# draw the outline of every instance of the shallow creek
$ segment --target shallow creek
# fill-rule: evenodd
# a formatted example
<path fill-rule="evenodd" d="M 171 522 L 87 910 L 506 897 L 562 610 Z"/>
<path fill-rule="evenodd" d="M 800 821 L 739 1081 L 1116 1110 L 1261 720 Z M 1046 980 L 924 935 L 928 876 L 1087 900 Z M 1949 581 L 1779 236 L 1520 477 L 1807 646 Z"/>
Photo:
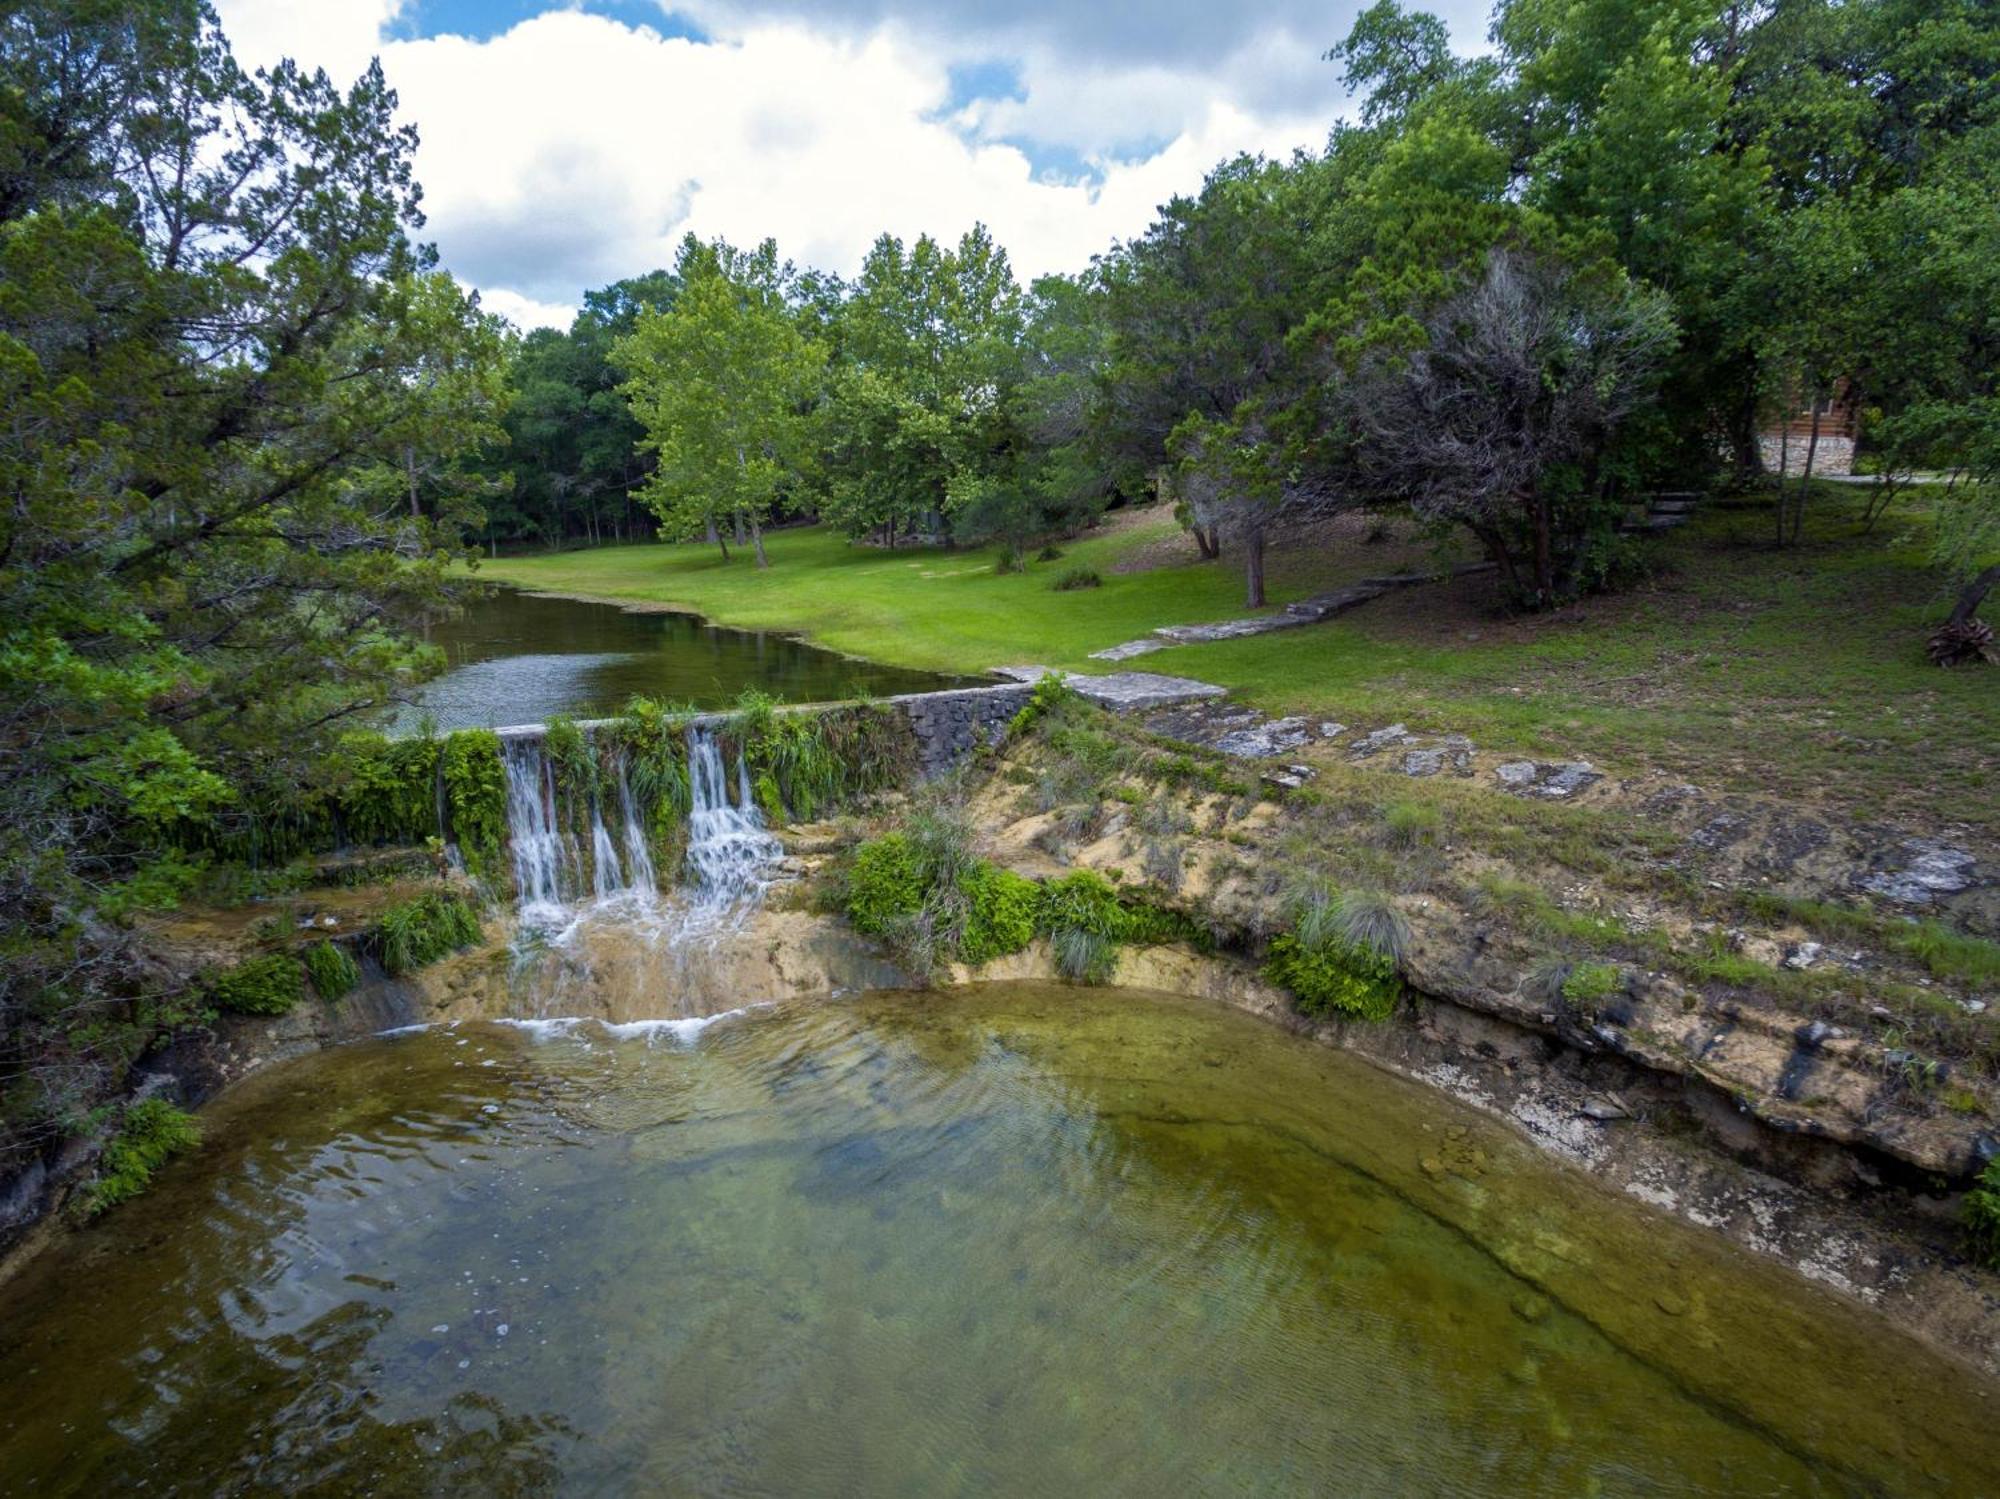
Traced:
<path fill-rule="evenodd" d="M 1827 1293 L 1607 1192 L 1449 1100 L 1230 1011 L 1166 996 L 1010 985 L 755 1008 L 705 1022 L 476 1024 L 378 1038 L 297 1061 L 256 1077 L 207 1113 L 208 1144 L 103 1224 L 32 1265 L 0 1297 L 0 1487 L 16 1493 L 239 1492 L 1111 1493 L 1794 1494 L 1992 1492 L 1994 1392 Z"/>

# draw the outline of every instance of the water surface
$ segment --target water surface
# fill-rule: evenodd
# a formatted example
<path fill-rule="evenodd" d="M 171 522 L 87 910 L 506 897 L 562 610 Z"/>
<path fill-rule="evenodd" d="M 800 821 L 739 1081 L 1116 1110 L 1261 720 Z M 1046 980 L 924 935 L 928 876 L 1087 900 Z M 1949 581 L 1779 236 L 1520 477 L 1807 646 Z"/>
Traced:
<path fill-rule="evenodd" d="M 8 1491 L 826 1494 L 1802 1494 L 1979 1492 L 1991 1476 L 1990 1389 L 1781 1272 L 1612 1196 L 1439 1097 L 1232 1013 L 1186 1001 L 1031 986 L 757 1009 L 707 1025 L 482 1024 L 374 1040 L 269 1071 L 210 1112 L 210 1144 L 68 1251 L 35 1264 L 0 1300 L 0 1460 Z"/>
<path fill-rule="evenodd" d="M 417 704 L 398 715 L 398 727 L 414 728 L 427 714 L 440 729 L 546 722 L 552 716 L 592 717 L 613 715 L 634 695 L 709 708 L 727 706 L 748 686 L 790 702 L 822 701 L 864 694 L 884 696 L 967 684 L 967 680 L 882 665 L 813 647 L 785 634 L 721 628 L 688 613 L 632 612 L 614 605 L 532 595 L 501 587 L 480 587 L 459 617 L 432 626 L 428 639 L 444 650 L 451 669 L 422 689 Z"/>

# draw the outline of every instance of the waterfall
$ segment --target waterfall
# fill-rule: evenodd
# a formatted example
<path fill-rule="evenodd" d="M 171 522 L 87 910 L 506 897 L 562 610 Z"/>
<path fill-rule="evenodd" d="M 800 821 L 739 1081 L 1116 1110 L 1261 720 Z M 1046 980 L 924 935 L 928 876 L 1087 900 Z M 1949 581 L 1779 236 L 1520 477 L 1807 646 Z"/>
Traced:
<path fill-rule="evenodd" d="M 609 906 L 657 909 L 658 878 L 622 754 L 609 760 L 585 808 L 568 805 L 541 739 L 522 735 L 503 741 L 509 832 L 518 906 L 524 925 L 567 934 L 581 917 Z M 747 766 L 740 753 L 728 767 L 713 732 L 695 724 L 685 734 L 690 801 L 683 889 L 663 933 L 668 938 L 714 935 L 733 928 L 760 899 L 783 852 L 756 805 Z"/>
<path fill-rule="evenodd" d="M 689 838 L 686 858 L 688 911 L 683 930 L 706 932 L 733 925 L 761 896 L 783 851 L 778 839 L 769 832 L 754 799 L 746 764 L 739 754 L 735 767 L 737 802 L 730 802 L 730 780 L 715 736 L 705 728 L 690 725 L 686 737 L 690 797 Z"/>
<path fill-rule="evenodd" d="M 585 900 L 601 905 L 618 899 L 649 905 L 657 896 L 657 883 L 644 829 L 636 811 L 622 754 L 613 760 L 583 809 L 567 807 L 541 740 L 515 736 L 503 742 L 509 833 L 518 907 L 525 923 L 538 926 L 567 922 Z M 589 852 L 587 860 L 573 831 L 578 811 L 588 820 Z M 616 826 L 606 822 L 606 804 L 615 793 Z"/>

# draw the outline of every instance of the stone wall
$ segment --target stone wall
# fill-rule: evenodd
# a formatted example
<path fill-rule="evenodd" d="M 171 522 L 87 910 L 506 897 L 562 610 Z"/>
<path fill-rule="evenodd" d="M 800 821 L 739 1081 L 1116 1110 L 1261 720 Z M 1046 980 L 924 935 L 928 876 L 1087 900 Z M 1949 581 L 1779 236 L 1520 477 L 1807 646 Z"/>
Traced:
<path fill-rule="evenodd" d="M 1764 468 L 1771 474 L 1786 472 L 1796 475 L 1803 472 L 1809 439 L 1795 435 L 1785 442 L 1778 433 L 1764 433 L 1758 438 Z M 1822 475 L 1850 475 L 1853 471 L 1855 444 L 1853 438 L 1822 433 L 1813 455 L 1813 472 Z"/>
<path fill-rule="evenodd" d="M 1028 703 L 1033 691 L 1032 685 L 1010 683 L 996 686 L 904 695 L 887 700 L 903 712 L 917 740 L 919 763 L 927 777 L 937 775 L 967 760 L 978 748 L 998 742 L 1017 713 Z"/>
<path fill-rule="evenodd" d="M 918 744 L 918 763 L 927 778 L 943 773 L 968 759 L 978 748 L 998 742 L 1017 713 L 1028 703 L 1034 689 L 1031 683 L 1006 682 L 999 685 L 894 696 L 881 701 L 901 712 Z M 498 731 L 504 738 L 538 738 L 546 732 L 541 724 L 506 727 Z M 835 703 L 780 705 L 778 712 L 822 713 L 843 705 Z M 720 726 L 729 720 L 726 712 L 695 715 L 687 721 L 696 726 Z M 606 720 L 584 720 L 578 726 L 588 729 Z"/>

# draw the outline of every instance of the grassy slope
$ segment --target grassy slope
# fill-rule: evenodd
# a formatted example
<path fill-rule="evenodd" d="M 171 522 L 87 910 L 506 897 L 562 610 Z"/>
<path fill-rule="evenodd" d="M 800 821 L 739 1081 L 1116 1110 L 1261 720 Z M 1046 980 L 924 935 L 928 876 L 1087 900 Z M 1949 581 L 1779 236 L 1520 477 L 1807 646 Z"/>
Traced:
<path fill-rule="evenodd" d="M 1857 534 L 1854 491 L 1829 487 L 1814 502 L 1806 546 L 1782 555 L 1768 549 L 1765 501 L 1714 502 L 1694 525 L 1650 543 L 1661 576 L 1631 592 L 1537 619 L 1505 617 L 1486 583 L 1441 584 L 1391 595 L 1326 625 L 1152 654 L 1134 665 L 1223 683 L 1266 708 L 1465 732 L 1491 747 L 1590 758 L 1618 770 L 1657 765 L 1718 787 L 1832 801 L 1871 815 L 2000 831 L 1994 747 L 2000 740 L 2000 673 L 1936 671 L 1922 659 L 1922 636 L 1945 607 L 1908 516 L 1890 518 L 1873 538 Z M 1001 578 L 985 553 L 877 552 L 815 529 L 774 536 L 770 571 L 695 548 L 627 547 L 485 563 L 483 575 L 536 588 L 683 604 L 726 624 L 799 630 L 836 649 L 907 665 L 964 672 L 1024 661 L 1102 670 L 1087 654 L 1167 623 L 1208 621 L 1241 613 L 1241 575 L 1232 567 L 1189 563 L 1114 576 L 1115 559 L 1173 533 L 1164 517 L 1071 545 L 1064 559 Z M 1332 544 L 1277 558 L 1271 596 L 1279 604 L 1345 579 L 1408 565 L 1418 548 Z M 1053 577 L 1078 564 L 1105 571 L 1102 589 L 1050 592 Z"/>

